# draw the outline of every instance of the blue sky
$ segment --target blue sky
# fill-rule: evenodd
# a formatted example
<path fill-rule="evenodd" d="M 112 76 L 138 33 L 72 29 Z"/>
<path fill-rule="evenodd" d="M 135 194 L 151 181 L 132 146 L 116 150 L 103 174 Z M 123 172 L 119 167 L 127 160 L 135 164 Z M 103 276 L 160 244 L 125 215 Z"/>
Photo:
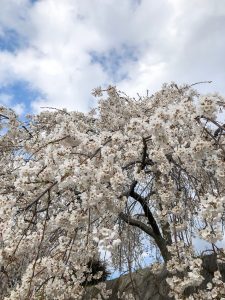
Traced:
<path fill-rule="evenodd" d="M 7 105 L 14 108 L 18 113 L 38 112 L 42 106 L 65 107 L 71 110 L 88 111 L 95 103 L 91 95 L 91 90 L 98 86 L 116 85 L 129 95 L 146 94 L 146 89 L 152 93 L 159 89 L 164 82 L 192 83 L 197 81 L 212 80 L 212 84 L 202 85 L 197 88 L 202 92 L 218 92 L 225 95 L 225 36 L 224 32 L 225 24 L 225 5 L 223 0 L 121 0 L 35 0 L 0 0 L 0 104 Z"/>

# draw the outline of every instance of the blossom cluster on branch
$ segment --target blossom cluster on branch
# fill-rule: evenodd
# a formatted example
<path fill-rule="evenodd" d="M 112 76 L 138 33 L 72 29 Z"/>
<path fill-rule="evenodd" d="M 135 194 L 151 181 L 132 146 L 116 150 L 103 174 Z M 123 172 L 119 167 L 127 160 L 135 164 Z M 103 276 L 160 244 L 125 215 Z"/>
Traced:
<path fill-rule="evenodd" d="M 197 235 L 206 241 L 222 261 L 225 260 L 224 249 L 216 247 L 216 243 L 224 238 L 223 227 L 225 215 L 225 122 L 224 117 L 225 99 L 219 95 L 201 95 L 189 85 L 179 86 L 173 83 L 164 85 L 159 92 L 134 99 L 110 86 L 105 90 L 98 88 L 93 91 L 94 96 L 100 97 L 97 108 L 86 114 L 57 109 L 45 111 L 22 120 L 9 108 L 0 107 L 0 171 L 1 175 L 0 198 L 0 283 L 1 297 L 6 300 L 23 299 L 81 299 L 85 288 L 84 284 L 90 260 L 99 257 L 99 251 L 104 249 L 110 252 L 113 264 L 117 267 L 127 264 L 130 271 L 134 260 L 145 251 L 146 243 L 157 248 L 171 276 L 167 280 L 171 290 L 171 296 L 177 299 L 185 299 L 185 288 L 196 287 L 195 293 L 186 299 L 223 299 L 225 287 L 219 269 L 206 289 L 198 289 L 204 279 L 201 274 L 201 258 L 197 257 L 194 240 Z M 104 284 L 100 283 L 102 297 L 108 298 Z"/>

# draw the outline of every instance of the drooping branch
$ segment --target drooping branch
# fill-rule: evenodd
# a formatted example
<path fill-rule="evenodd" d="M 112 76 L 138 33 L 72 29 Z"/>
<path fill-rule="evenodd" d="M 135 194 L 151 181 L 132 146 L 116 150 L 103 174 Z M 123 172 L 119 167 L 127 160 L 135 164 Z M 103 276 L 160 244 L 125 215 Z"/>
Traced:
<path fill-rule="evenodd" d="M 28 210 L 35 204 L 48 192 L 58 183 L 56 182 L 54 182 L 48 187 L 36 198 L 28 205 L 22 210 Z"/>

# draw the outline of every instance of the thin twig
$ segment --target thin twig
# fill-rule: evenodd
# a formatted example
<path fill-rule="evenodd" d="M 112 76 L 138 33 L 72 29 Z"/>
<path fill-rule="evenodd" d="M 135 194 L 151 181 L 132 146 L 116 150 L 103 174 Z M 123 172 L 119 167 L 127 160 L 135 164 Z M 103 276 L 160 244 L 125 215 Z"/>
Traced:
<path fill-rule="evenodd" d="M 190 85 L 188 86 L 191 87 L 195 85 L 207 83 L 212 83 L 212 81 L 202 81 L 194 83 Z"/>

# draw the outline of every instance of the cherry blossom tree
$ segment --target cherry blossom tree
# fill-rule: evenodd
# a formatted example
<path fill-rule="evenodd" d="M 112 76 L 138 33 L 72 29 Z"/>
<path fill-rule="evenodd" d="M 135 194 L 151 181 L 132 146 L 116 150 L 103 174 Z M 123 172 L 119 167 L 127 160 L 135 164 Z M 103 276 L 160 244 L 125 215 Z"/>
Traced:
<path fill-rule="evenodd" d="M 153 95 L 140 96 L 136 99 L 130 97 L 111 86 L 105 90 L 98 88 L 93 91 L 94 96 L 99 97 L 98 107 L 87 114 L 56 109 L 50 109 L 37 115 L 30 115 L 21 121 L 11 109 L 0 107 L 1 132 L 0 149 L 1 178 L 0 195 L 0 239 L 1 295 L 5 300 L 22 299 L 82 299 L 90 260 L 99 256 L 99 251 L 103 249 L 111 253 L 112 263 L 116 268 L 127 264 L 130 271 L 135 259 L 140 259 L 155 247 L 158 251 L 161 262 L 171 274 L 167 280 L 171 290 L 170 295 L 176 299 L 220 299 L 225 298 L 225 284 L 222 280 L 219 266 L 225 259 L 224 249 L 219 248 L 217 242 L 224 239 L 223 227 L 225 216 L 225 134 L 224 117 L 225 99 L 217 94 L 201 95 L 190 85 L 178 86 L 174 83 L 163 85 L 162 89 Z M 218 269 L 205 289 L 198 289 L 204 279 L 201 274 L 202 260 L 196 252 L 194 241 L 196 237 L 208 242 L 209 248 L 217 255 Z M 98 283 L 102 296 L 107 300 L 107 293 L 104 283 Z M 184 293 L 187 287 L 196 287 L 195 292 L 185 298 Z M 95 277 L 102 277 L 100 272 Z"/>

